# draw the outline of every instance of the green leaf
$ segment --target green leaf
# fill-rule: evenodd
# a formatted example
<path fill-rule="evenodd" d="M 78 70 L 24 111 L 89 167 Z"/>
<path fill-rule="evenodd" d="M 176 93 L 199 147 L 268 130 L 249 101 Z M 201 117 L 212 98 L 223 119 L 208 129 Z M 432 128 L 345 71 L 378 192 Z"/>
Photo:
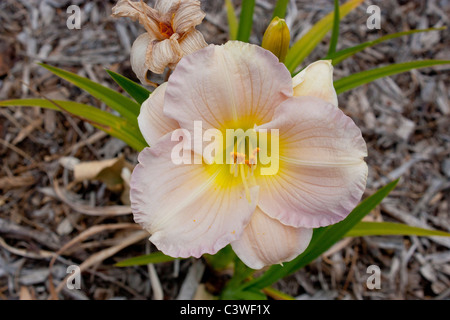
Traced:
<path fill-rule="evenodd" d="M 228 282 L 225 288 L 222 292 L 220 298 L 224 300 L 231 300 L 236 299 L 243 300 L 260 299 L 254 296 L 263 294 L 258 290 L 245 290 L 245 291 L 240 288 L 241 283 L 251 277 L 255 270 L 248 267 L 235 255 L 234 264 L 234 272 L 232 278 Z M 264 299 L 268 298 L 264 294 L 263 293 Z"/>
<path fill-rule="evenodd" d="M 227 285 L 227 288 L 237 288 L 243 281 L 247 279 L 256 271 L 248 267 L 235 255 L 234 264 L 234 271 L 233 276 L 230 280 Z"/>
<path fill-rule="evenodd" d="M 116 83 L 130 95 L 135 101 L 141 105 L 148 99 L 151 93 L 150 91 L 133 81 L 121 75 L 110 70 L 106 70 L 106 71 Z"/>
<path fill-rule="evenodd" d="M 344 60 L 365 49 L 386 41 L 404 36 L 419 33 L 445 30 L 447 27 L 440 27 L 442 28 L 437 28 L 421 29 L 406 31 L 387 35 L 379 38 L 373 41 L 366 42 L 353 47 L 344 49 L 338 52 L 331 54 L 329 53 L 326 59 L 333 59 L 333 65 L 336 65 Z"/>
<path fill-rule="evenodd" d="M 268 296 L 276 300 L 296 300 L 295 298 L 289 295 L 282 292 L 271 287 L 267 287 L 263 289 L 263 292 Z"/>
<path fill-rule="evenodd" d="M 340 19 L 339 0 L 334 0 L 334 10 L 333 25 L 333 29 L 329 47 L 328 56 L 329 56 L 335 53 L 338 42 L 340 25 Z"/>
<path fill-rule="evenodd" d="M 370 212 L 394 189 L 398 182 L 398 180 L 392 182 L 380 189 L 374 194 L 364 200 L 342 221 L 336 224 L 322 228 L 318 228 L 314 230 L 313 237 L 309 246 L 303 253 L 293 260 L 282 265 L 275 265 L 271 267 L 261 276 L 244 284 L 239 288 L 240 290 L 249 289 L 262 289 L 271 285 L 277 281 L 302 268 L 310 263 L 317 258 L 343 237 L 365 216 Z"/>
<path fill-rule="evenodd" d="M 232 1 L 233 0 L 225 0 L 227 15 L 229 31 L 229 39 L 232 40 L 236 40 L 237 38 L 239 24 L 234 8 Z"/>
<path fill-rule="evenodd" d="M 224 292 L 220 297 L 221 300 L 266 300 L 268 299 L 266 295 L 259 290 L 251 289 L 247 290 L 225 291 Z"/>
<path fill-rule="evenodd" d="M 227 245 L 227 246 L 220 250 L 220 251 L 213 255 L 208 254 L 204 254 L 203 256 L 206 260 L 212 267 L 213 269 L 218 270 L 222 270 L 226 268 L 232 264 L 236 257 L 236 256 L 230 245 Z"/>
<path fill-rule="evenodd" d="M 286 58 L 285 65 L 291 73 L 294 73 L 296 69 L 313 50 L 333 27 L 334 13 L 332 12 L 319 21 L 299 40 L 291 47 Z M 341 19 L 361 4 L 364 0 L 351 0 L 340 6 L 339 14 Z"/>
<path fill-rule="evenodd" d="M 279 17 L 280 19 L 284 19 L 286 15 L 287 9 L 288 3 L 289 5 L 289 0 L 278 0 L 274 9 L 273 15 L 272 16 L 272 21 L 275 17 Z"/>
<path fill-rule="evenodd" d="M 253 15 L 255 4 L 255 0 L 242 0 L 241 11 L 239 22 L 239 26 L 237 36 L 237 40 L 244 42 L 249 42 L 250 36 L 252 31 L 253 23 Z"/>
<path fill-rule="evenodd" d="M 41 63 L 38 64 L 58 76 L 86 91 L 96 98 L 102 101 L 111 108 L 133 123 L 137 124 L 137 117 L 140 111 L 140 105 L 134 101 L 113 90 L 108 88 L 88 79 L 67 71 L 48 65 Z"/>
<path fill-rule="evenodd" d="M 37 107 L 45 108 L 60 111 L 64 111 L 70 114 L 90 123 L 95 127 L 123 141 L 136 150 L 140 151 L 147 146 L 147 145 L 138 128 L 127 119 L 121 118 L 92 106 L 87 105 L 70 101 L 53 100 L 54 104 L 50 100 L 38 99 L 20 99 L 18 100 L 12 100 L 0 101 L 0 107 L 22 106 Z"/>
<path fill-rule="evenodd" d="M 143 265 L 160 263 L 174 261 L 172 260 L 176 260 L 176 258 L 164 255 L 162 252 L 156 252 L 131 258 L 129 259 L 123 260 L 115 264 L 115 266 L 120 267 L 139 266 Z"/>
<path fill-rule="evenodd" d="M 411 236 L 409 235 L 422 236 L 441 236 L 450 237 L 450 233 L 445 232 L 437 230 L 426 229 L 407 225 L 398 223 L 386 222 L 358 222 L 351 230 L 347 232 L 346 237 L 352 237 L 373 236 L 394 235 Z"/>
<path fill-rule="evenodd" d="M 357 73 L 338 80 L 334 82 L 334 86 L 336 90 L 337 94 L 342 93 L 357 87 L 371 82 L 380 78 L 397 74 L 408 71 L 414 69 L 423 68 L 438 65 L 445 64 L 449 64 L 450 60 L 423 60 L 421 61 L 417 61 L 394 64 L 383 67 L 378 68 Z"/>

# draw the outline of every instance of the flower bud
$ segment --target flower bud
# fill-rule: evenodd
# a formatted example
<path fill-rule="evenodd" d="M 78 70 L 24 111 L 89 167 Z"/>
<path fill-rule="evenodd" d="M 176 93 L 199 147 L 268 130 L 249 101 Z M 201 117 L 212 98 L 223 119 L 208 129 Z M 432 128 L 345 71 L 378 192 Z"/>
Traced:
<path fill-rule="evenodd" d="M 284 62 L 289 48 L 290 42 L 290 32 L 285 20 L 275 17 L 270 24 L 266 30 L 262 42 L 262 47 L 270 51 L 274 54 L 279 58 L 280 62 Z"/>

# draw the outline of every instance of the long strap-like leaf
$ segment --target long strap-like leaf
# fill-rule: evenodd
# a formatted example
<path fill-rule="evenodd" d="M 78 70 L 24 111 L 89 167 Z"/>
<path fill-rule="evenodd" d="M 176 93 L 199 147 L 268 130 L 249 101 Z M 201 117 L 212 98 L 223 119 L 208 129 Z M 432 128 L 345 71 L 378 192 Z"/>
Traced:
<path fill-rule="evenodd" d="M 398 179 L 381 188 L 376 193 L 362 201 L 349 215 L 346 219 L 334 225 L 322 228 L 315 229 L 310 245 L 302 254 L 290 262 L 286 263 L 282 266 L 278 265 L 274 265 L 261 276 L 241 286 L 238 290 L 247 290 L 262 289 L 270 285 L 307 265 L 331 247 L 335 243 L 343 237 L 365 216 L 370 212 L 394 189 L 398 182 Z"/>
<path fill-rule="evenodd" d="M 117 73 L 110 70 L 106 70 L 106 71 L 116 83 L 130 95 L 134 100 L 141 105 L 148 99 L 151 93 L 150 91 L 140 85 L 129 79 Z"/>
<path fill-rule="evenodd" d="M 289 0 L 278 0 L 275 6 L 274 11 L 272 16 L 272 20 L 276 17 L 281 18 L 279 19 L 284 19 L 286 15 L 287 9 L 288 3 L 289 5 Z"/>
<path fill-rule="evenodd" d="M 348 237 L 374 236 L 397 235 L 403 235 L 407 236 L 411 235 L 420 236 L 441 236 L 450 237 L 450 233 L 445 232 L 437 230 L 427 229 L 411 226 L 399 223 L 385 222 L 364 222 L 362 221 L 353 227 L 345 236 Z"/>
<path fill-rule="evenodd" d="M 239 22 L 236 16 L 236 15 L 232 1 L 233 0 L 225 0 L 225 3 L 227 15 L 228 24 L 229 32 L 229 39 L 232 40 L 236 40 L 237 38 L 238 30 L 239 26 Z"/>
<path fill-rule="evenodd" d="M 334 12 L 333 25 L 333 29 L 329 47 L 328 55 L 331 55 L 335 53 L 338 42 L 340 27 L 340 19 L 339 0 L 334 0 Z"/>
<path fill-rule="evenodd" d="M 110 113 L 101 110 L 92 106 L 87 105 L 70 101 L 66 101 L 56 100 L 52 101 L 41 99 L 19 99 L 17 100 L 12 100 L 0 101 L 0 107 L 23 106 L 38 107 L 60 111 L 64 112 L 65 111 L 90 123 L 97 128 L 102 130 L 114 137 L 118 138 L 126 143 L 131 147 L 138 151 L 144 149 L 147 145 L 139 130 L 135 125 L 131 124 L 129 120 L 118 117 Z"/>
<path fill-rule="evenodd" d="M 145 255 L 143 255 L 131 258 L 118 262 L 115 266 L 120 267 L 138 266 L 143 265 L 160 263 L 173 261 L 173 260 L 177 259 L 166 255 L 165 255 L 161 252 L 156 252 Z"/>
<path fill-rule="evenodd" d="M 420 61 L 416 61 L 394 64 L 374 69 L 368 70 L 345 77 L 334 82 L 334 86 L 338 95 L 347 91 L 381 78 L 405 72 L 414 69 L 422 68 L 445 64 L 450 64 L 450 60 L 422 60 Z"/>
<path fill-rule="evenodd" d="M 333 64 L 336 65 L 344 60 L 365 49 L 369 47 L 372 47 L 383 42 L 393 39 L 408 35 L 411 35 L 417 33 L 421 33 L 435 31 L 441 31 L 446 29 L 446 27 L 437 28 L 419 29 L 395 33 L 383 36 L 373 41 L 369 41 L 352 47 L 341 50 L 332 54 L 328 54 L 328 56 L 324 59 L 331 59 Z"/>
<path fill-rule="evenodd" d="M 334 13 L 332 12 L 323 18 L 318 22 L 299 40 L 293 45 L 289 51 L 285 61 L 285 65 L 291 73 L 294 73 L 296 69 L 303 61 L 316 47 L 333 27 Z M 361 4 L 364 0 L 351 0 L 340 6 L 339 14 L 341 19 Z"/>
<path fill-rule="evenodd" d="M 255 0 L 242 0 L 241 12 L 239 22 L 239 26 L 237 36 L 237 40 L 245 42 L 249 42 L 252 30 L 253 24 L 253 16 L 255 4 Z"/>
<path fill-rule="evenodd" d="M 140 105 L 134 101 L 113 90 L 99 84 L 91 80 L 78 75 L 46 64 L 40 63 L 40 65 L 60 77 L 68 81 L 89 93 L 96 98 L 102 101 L 111 108 L 133 123 L 137 125 L 137 117 L 140 111 Z"/>

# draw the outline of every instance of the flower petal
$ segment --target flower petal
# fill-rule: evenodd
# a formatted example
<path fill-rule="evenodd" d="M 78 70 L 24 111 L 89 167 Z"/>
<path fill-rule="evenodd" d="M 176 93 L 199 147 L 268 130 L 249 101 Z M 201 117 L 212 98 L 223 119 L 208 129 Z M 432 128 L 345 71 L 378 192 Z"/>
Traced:
<path fill-rule="evenodd" d="M 193 29 L 187 33 L 179 42 L 182 51 L 183 51 L 184 55 L 191 54 L 201 49 L 206 47 L 208 45 L 204 39 L 203 34 L 199 31 L 195 29 Z"/>
<path fill-rule="evenodd" d="M 312 237 L 312 229 L 302 228 L 296 228 L 284 225 L 277 220 L 271 218 L 258 208 L 257 208 L 254 213 L 241 238 L 231 243 L 232 248 L 241 260 L 249 267 L 253 269 L 258 269 L 275 264 L 291 261 L 303 252 L 308 246 Z"/>
<path fill-rule="evenodd" d="M 167 134 L 179 128 L 178 122 L 165 116 L 163 113 L 164 99 L 167 83 L 164 83 L 154 90 L 154 91 L 146 101 L 142 104 L 139 116 L 138 117 L 138 122 L 140 130 L 147 143 L 151 146 L 157 143 L 158 140 Z"/>
<path fill-rule="evenodd" d="M 363 159 L 367 154 L 367 148 L 360 131 L 351 119 L 345 115 L 340 110 L 320 99 L 309 97 L 294 97 L 283 103 L 277 110 L 273 121 L 256 129 L 279 129 L 279 169 L 276 175 L 261 176 L 258 182 L 260 186 L 260 199 L 258 205 L 265 213 L 287 225 L 298 227 L 314 228 L 328 225 L 341 221 L 353 210 L 360 200 L 364 192 L 368 171 L 367 166 Z"/>
<path fill-rule="evenodd" d="M 157 42 L 156 42 L 149 46 L 147 51 L 146 58 L 146 64 L 149 69 L 153 72 L 159 74 L 164 73 L 165 68 L 168 67 L 172 69 L 175 67 L 182 57 L 183 53 L 177 40 L 172 38 Z"/>
<path fill-rule="evenodd" d="M 172 14 L 183 0 L 157 0 L 154 7 L 158 12 L 161 16 L 162 15 Z"/>
<path fill-rule="evenodd" d="M 150 44 L 152 40 L 148 33 L 142 34 L 135 40 L 131 49 L 130 56 L 131 66 L 133 71 L 141 82 L 141 83 L 145 85 L 147 84 L 146 79 L 146 75 L 148 71 L 148 67 L 146 65 L 146 59 L 147 49 Z"/>
<path fill-rule="evenodd" d="M 112 17 L 129 17 L 134 21 L 138 20 L 140 24 L 144 26 L 145 29 L 149 34 L 152 39 L 157 39 L 161 41 L 162 37 L 159 31 L 159 24 L 157 20 L 157 12 L 152 8 L 143 2 L 138 2 L 127 0 L 119 0 L 117 4 L 112 8 Z"/>
<path fill-rule="evenodd" d="M 200 5 L 200 1 L 189 0 L 185 0 L 180 2 L 179 6 L 173 17 L 173 28 L 175 32 L 181 35 L 187 32 L 191 29 L 198 25 L 202 22 L 206 15 L 201 9 Z"/>
<path fill-rule="evenodd" d="M 293 78 L 294 96 L 311 96 L 323 99 L 337 107 L 338 103 L 337 95 L 333 85 L 333 67 L 330 60 L 320 60 L 311 64 L 296 76 Z"/>
<path fill-rule="evenodd" d="M 144 149 L 139 156 L 139 163 L 134 170 L 131 179 L 131 205 L 135 221 L 140 224 L 151 233 L 150 241 L 154 243 L 163 253 L 173 257 L 199 257 L 205 253 L 214 254 L 229 243 L 238 239 L 242 235 L 243 231 L 256 207 L 258 188 L 254 187 L 251 191 L 253 201 L 249 203 L 241 186 L 235 185 L 221 184 L 216 181 L 217 175 L 227 166 L 218 166 L 219 171 L 210 171 L 211 166 L 194 164 L 175 165 L 171 158 L 172 149 L 180 142 L 172 142 L 170 133 L 164 137 L 154 147 Z"/>
<path fill-rule="evenodd" d="M 235 41 L 231 41 L 222 46 L 211 45 L 183 58 L 171 76 L 166 94 L 165 114 L 177 120 L 182 128 L 193 130 L 194 121 L 202 121 L 204 129 L 214 128 L 219 129 L 226 129 L 232 126 L 252 128 L 256 123 L 260 124 L 270 121 L 275 108 L 283 101 L 292 96 L 292 80 L 288 70 L 272 53 L 257 46 Z"/>

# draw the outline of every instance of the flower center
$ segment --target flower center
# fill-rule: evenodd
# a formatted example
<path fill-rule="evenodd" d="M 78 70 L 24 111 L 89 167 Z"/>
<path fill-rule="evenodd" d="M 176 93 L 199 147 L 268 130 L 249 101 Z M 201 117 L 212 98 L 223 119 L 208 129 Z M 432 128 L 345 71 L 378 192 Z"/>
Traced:
<path fill-rule="evenodd" d="M 165 22 L 160 22 L 159 25 L 159 27 L 161 35 L 168 39 L 175 33 L 173 29 L 171 24 L 163 23 Z"/>
<path fill-rule="evenodd" d="M 242 186 L 245 192 L 245 196 L 249 203 L 255 200 L 251 198 L 251 189 L 259 184 L 257 182 L 258 177 L 268 175 L 273 175 L 277 174 L 279 167 L 279 135 L 278 130 L 271 129 L 269 134 L 267 129 L 259 129 L 257 132 L 254 128 L 245 130 L 241 129 L 209 129 L 205 131 L 204 141 L 213 141 L 203 149 L 203 156 L 206 161 L 208 170 L 214 177 L 217 187 Z"/>
<path fill-rule="evenodd" d="M 247 200 L 251 202 L 250 186 L 256 185 L 254 174 L 255 170 L 257 166 L 257 156 L 260 150 L 256 145 L 256 141 L 250 137 L 246 139 L 245 135 L 238 138 L 236 144 L 233 145 L 233 151 L 229 152 L 230 158 L 230 174 L 236 178 L 240 178 L 244 187 Z"/>

